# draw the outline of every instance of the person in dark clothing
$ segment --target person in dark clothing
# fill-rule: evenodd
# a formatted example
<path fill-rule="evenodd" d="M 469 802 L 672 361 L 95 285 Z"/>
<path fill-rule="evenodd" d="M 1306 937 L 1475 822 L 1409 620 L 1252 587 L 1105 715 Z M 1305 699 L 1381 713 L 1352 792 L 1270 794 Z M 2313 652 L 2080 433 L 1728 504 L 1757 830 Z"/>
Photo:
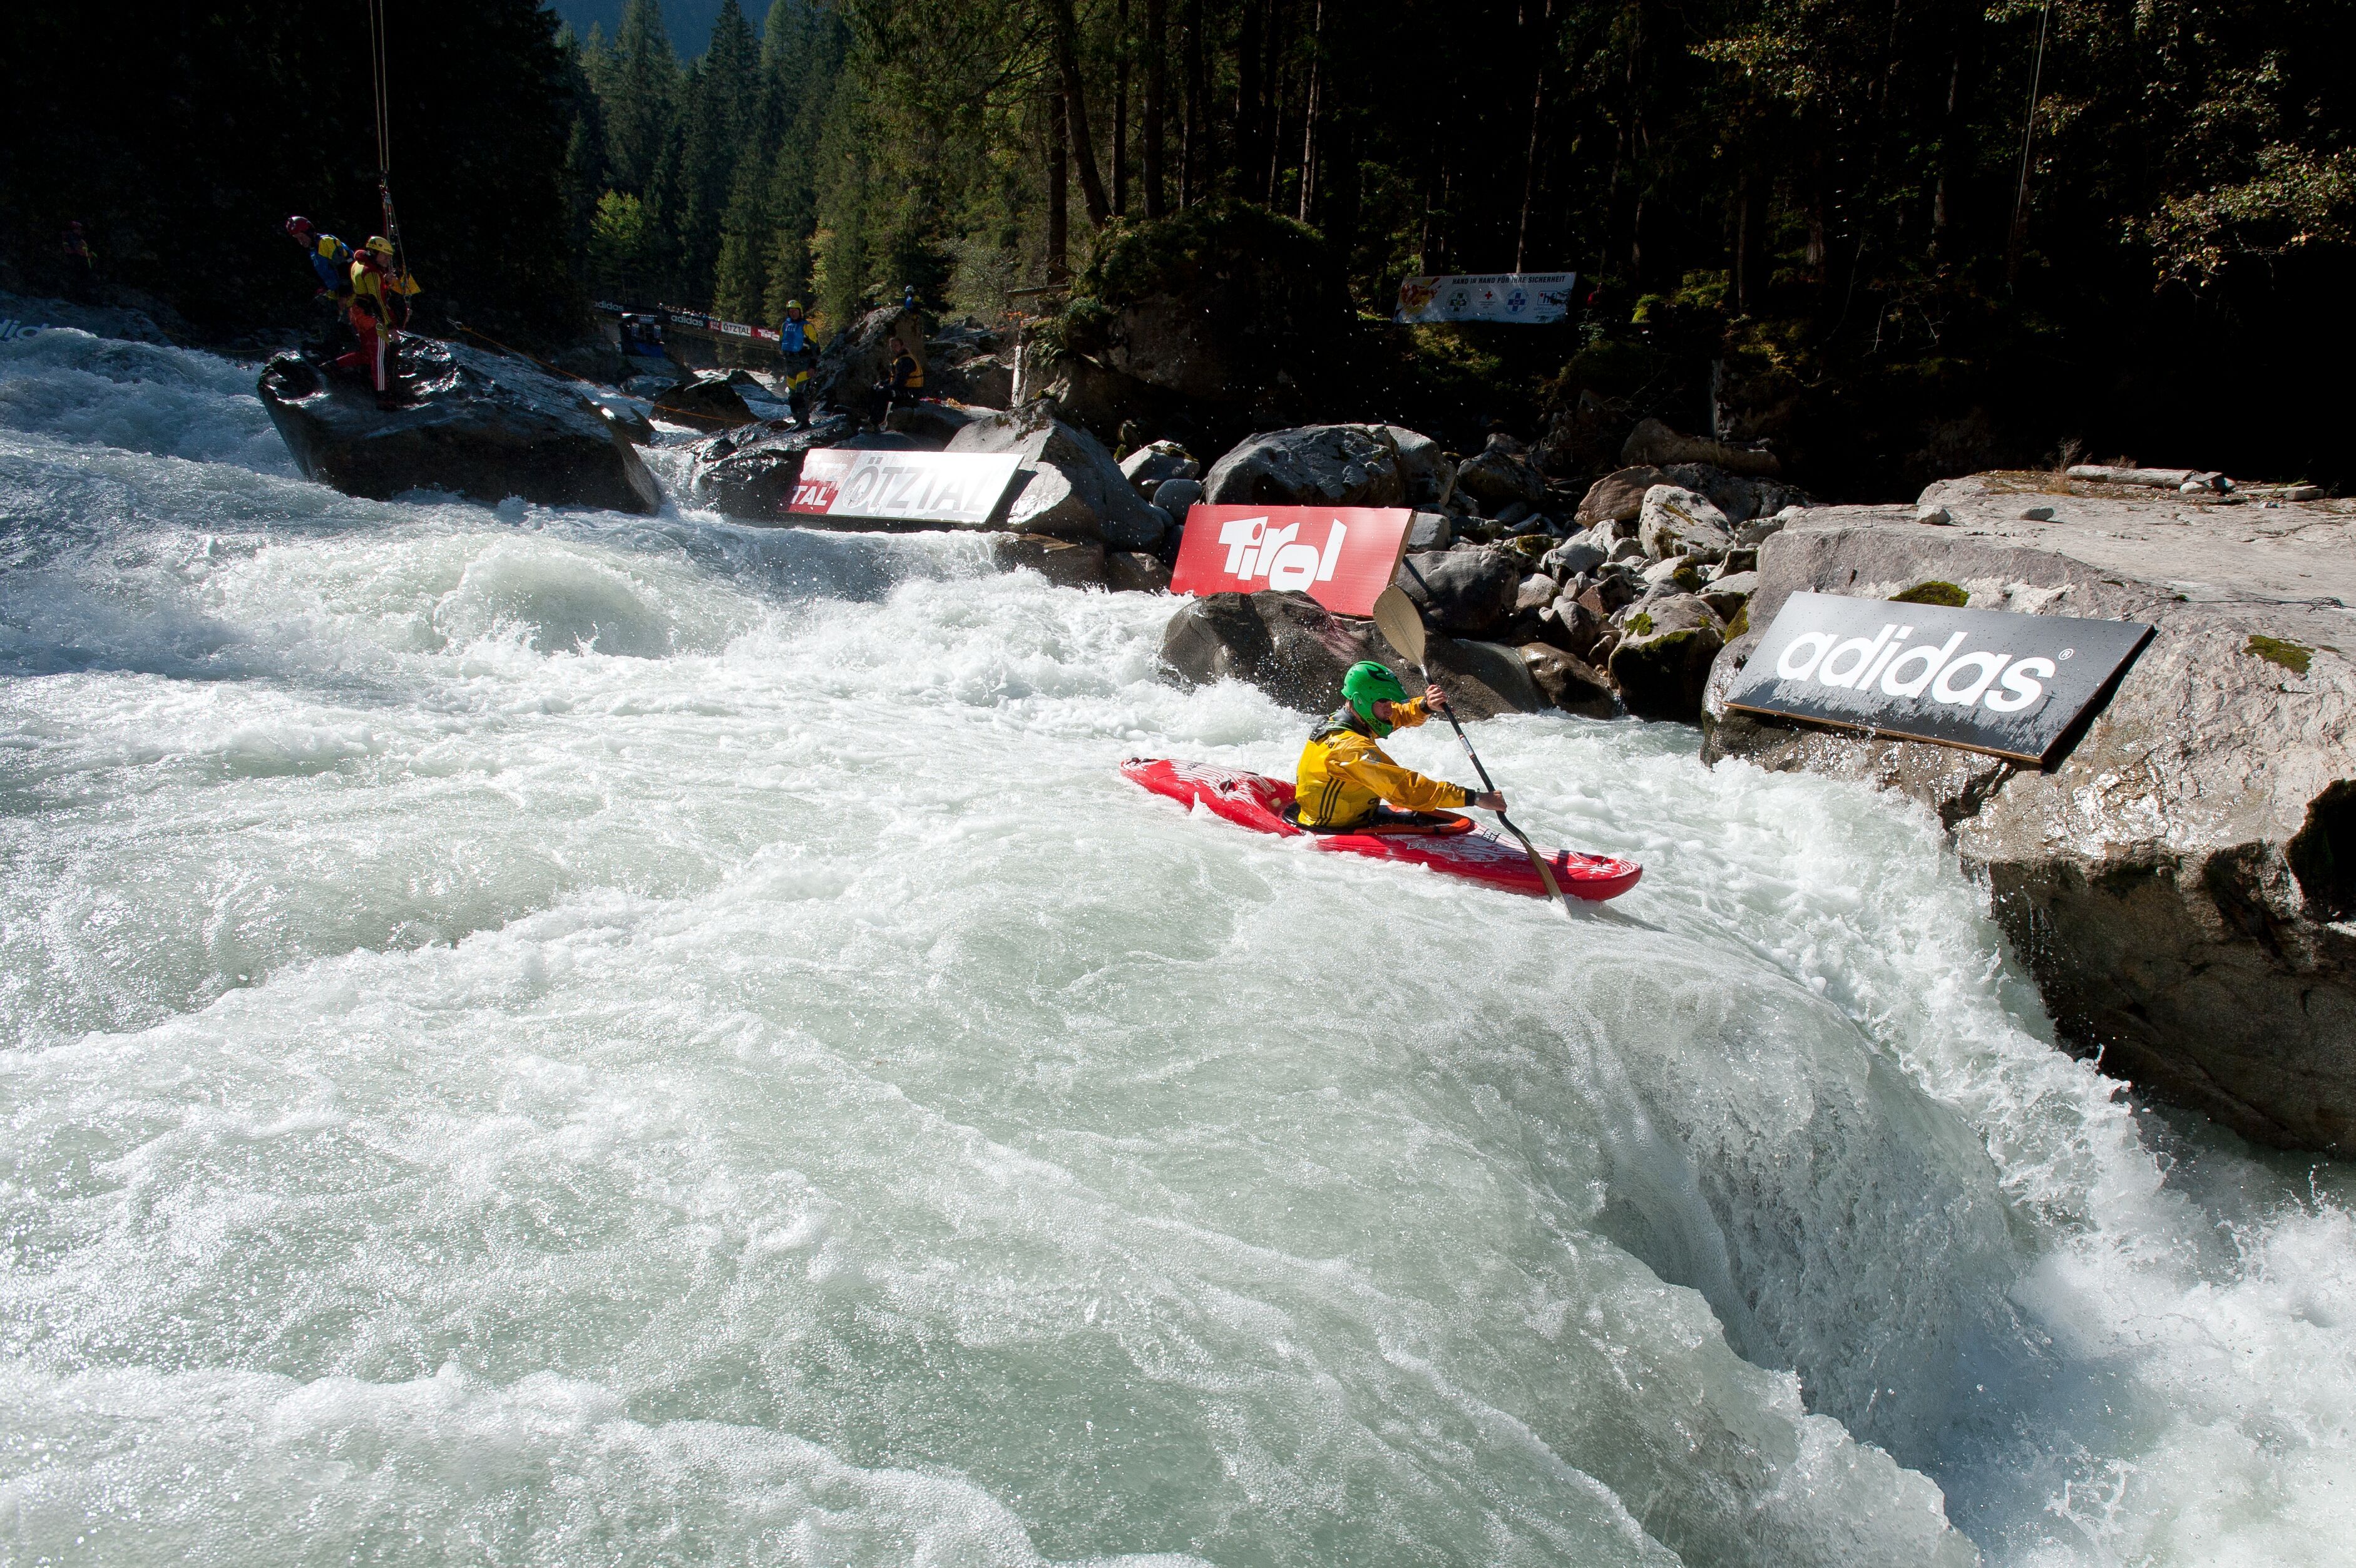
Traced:
<path fill-rule="evenodd" d="M 66 285 L 69 297 L 78 302 L 87 304 L 94 302 L 96 294 L 94 257 L 88 244 L 83 224 L 79 220 L 71 220 L 63 233 L 61 247 L 66 273 Z"/>
<path fill-rule="evenodd" d="M 306 217 L 294 214 L 285 220 L 284 232 L 304 249 L 318 286 L 313 299 L 327 312 L 321 334 L 312 346 L 321 356 L 332 359 L 358 350 L 359 340 L 349 322 L 352 296 L 349 273 L 355 258 L 350 248 L 337 236 L 318 231 Z"/>
<path fill-rule="evenodd" d="M 881 425 L 894 406 L 918 401 L 924 396 L 925 378 L 923 370 L 899 337 L 894 336 L 888 341 L 890 359 L 886 379 L 875 387 L 873 396 L 873 422 Z"/>

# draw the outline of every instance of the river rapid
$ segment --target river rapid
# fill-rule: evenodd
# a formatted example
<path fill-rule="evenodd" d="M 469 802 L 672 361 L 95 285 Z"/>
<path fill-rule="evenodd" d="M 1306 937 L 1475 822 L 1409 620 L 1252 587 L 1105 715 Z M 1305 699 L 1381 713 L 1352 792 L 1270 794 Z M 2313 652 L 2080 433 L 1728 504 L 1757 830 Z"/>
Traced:
<path fill-rule="evenodd" d="M 1697 763 L 1689 728 L 1525 716 L 1481 725 L 1482 751 L 1534 836 L 1644 862 L 1636 891 L 1578 914 L 1247 833 L 1129 786 L 1122 757 L 1172 754 L 1288 774 L 1307 722 L 1238 685 L 1184 692 L 1156 678 L 1166 598 L 1079 592 L 992 570 L 979 542 L 747 530 L 683 508 L 654 517 L 348 499 L 296 477 L 240 363 L 57 329 L 0 345 L 0 1563 L 157 1563 L 2326 1564 L 2356 1552 L 2356 1239 L 2345 1168 L 2261 1152 L 2163 1112 L 2068 1058 L 1933 822 L 1860 787 Z M 1465 769 L 1444 729 L 1398 737 L 1401 760 L 1451 777 Z"/>

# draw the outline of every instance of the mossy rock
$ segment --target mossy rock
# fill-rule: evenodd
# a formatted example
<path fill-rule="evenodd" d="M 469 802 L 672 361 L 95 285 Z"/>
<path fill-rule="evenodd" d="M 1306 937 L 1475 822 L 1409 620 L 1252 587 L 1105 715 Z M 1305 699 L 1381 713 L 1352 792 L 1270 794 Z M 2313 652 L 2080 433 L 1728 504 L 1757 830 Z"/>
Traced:
<path fill-rule="evenodd" d="M 1746 634 L 1749 629 L 1748 614 L 1748 604 L 1746 603 L 1737 610 L 1728 628 L 1726 638 L 1729 642 Z"/>
<path fill-rule="evenodd" d="M 1890 597 L 1890 602 L 1961 608 L 1968 603 L 1969 594 L 1955 584 L 1937 580 L 1929 580 L 1915 585 Z"/>
<path fill-rule="evenodd" d="M 1526 563 L 1534 566 L 1552 549 L 1557 542 L 1544 534 L 1515 535 L 1503 541 L 1503 547 L 1523 558 Z"/>
<path fill-rule="evenodd" d="M 1083 295 L 1115 308 L 1151 296 L 1192 294 L 1200 283 L 1205 267 L 1216 269 L 1238 255 L 1261 259 L 1297 275 L 1314 275 L 1326 263 L 1325 242 L 1317 230 L 1255 205 L 1228 199 L 1200 204 L 1160 220 L 1116 222 L 1098 235 L 1092 258 L 1075 283 L 1075 303 Z"/>
<path fill-rule="evenodd" d="M 2245 651 L 2286 669 L 2297 675 L 2304 676 L 2309 671 L 2313 650 L 2303 645 L 2254 633 L 2246 643 Z"/>
<path fill-rule="evenodd" d="M 1649 613 L 1640 611 L 1624 623 L 1629 634 L 1639 639 L 1650 635 L 1655 624 Z"/>

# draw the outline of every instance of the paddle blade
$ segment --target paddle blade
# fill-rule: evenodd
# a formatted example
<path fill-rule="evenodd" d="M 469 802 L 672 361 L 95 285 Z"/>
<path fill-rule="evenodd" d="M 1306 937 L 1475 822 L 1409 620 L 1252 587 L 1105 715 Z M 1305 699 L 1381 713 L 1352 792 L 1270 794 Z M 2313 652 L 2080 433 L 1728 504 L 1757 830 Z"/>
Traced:
<path fill-rule="evenodd" d="M 1385 588 L 1374 603 L 1372 617 L 1379 632 L 1393 650 L 1422 670 L 1425 666 L 1425 627 L 1416 604 L 1394 584 Z"/>

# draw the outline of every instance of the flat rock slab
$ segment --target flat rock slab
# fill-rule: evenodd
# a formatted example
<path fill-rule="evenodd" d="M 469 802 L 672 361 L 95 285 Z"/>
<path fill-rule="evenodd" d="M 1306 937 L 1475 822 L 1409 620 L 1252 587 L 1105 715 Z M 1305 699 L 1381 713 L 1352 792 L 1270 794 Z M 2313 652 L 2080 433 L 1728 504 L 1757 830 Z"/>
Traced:
<path fill-rule="evenodd" d="M 565 381 L 518 360 L 434 339 L 412 337 L 403 340 L 400 402 L 383 408 L 364 379 L 322 369 L 292 351 L 273 358 L 259 379 L 261 399 L 305 477 L 350 494 L 385 500 L 413 489 L 442 489 L 494 506 L 512 495 L 536 504 L 588 506 L 647 514 L 659 510 L 661 493 L 620 425 Z"/>
<path fill-rule="evenodd" d="M 2269 1144 L 2347 1152 L 2356 1145 L 2356 617 L 2338 600 L 2356 586 L 2356 510 L 2338 501 L 2226 508 L 2158 491 L 2147 499 L 2074 494 L 2051 477 L 1995 475 L 1936 486 L 1924 499 L 1952 521 L 1921 523 L 1913 507 L 1812 509 L 1762 545 L 1746 630 L 1715 661 L 1706 703 L 1704 756 L 1865 779 L 1920 799 L 1953 827 L 1963 864 L 1989 885 L 1994 915 L 2036 979 L 2062 1037 L 2075 1048 L 2102 1051 L 2104 1068 Z M 1883 599 L 1927 583 L 1954 585 L 1975 608 L 2144 621 L 2158 630 L 2072 749 L 2045 773 L 1944 747 L 1758 720 L 1725 710 L 1722 695 L 1790 593 L 1804 590 Z"/>

